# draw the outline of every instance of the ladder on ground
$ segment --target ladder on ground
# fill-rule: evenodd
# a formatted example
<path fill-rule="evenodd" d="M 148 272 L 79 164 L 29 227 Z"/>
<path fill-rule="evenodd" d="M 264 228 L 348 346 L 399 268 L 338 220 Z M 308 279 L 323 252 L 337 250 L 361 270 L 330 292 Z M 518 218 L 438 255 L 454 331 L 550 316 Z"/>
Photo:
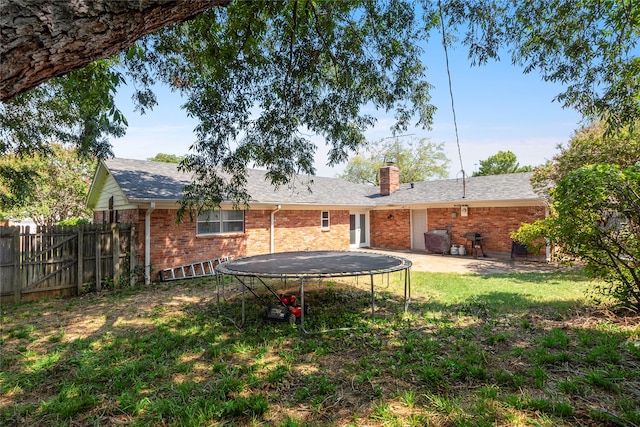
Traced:
<path fill-rule="evenodd" d="M 229 261 L 232 258 L 229 256 L 217 258 L 193 263 L 192 263 L 166 269 L 159 271 L 161 281 L 166 281 L 188 279 L 210 276 L 214 276 L 216 273 L 215 268 L 218 264 Z"/>

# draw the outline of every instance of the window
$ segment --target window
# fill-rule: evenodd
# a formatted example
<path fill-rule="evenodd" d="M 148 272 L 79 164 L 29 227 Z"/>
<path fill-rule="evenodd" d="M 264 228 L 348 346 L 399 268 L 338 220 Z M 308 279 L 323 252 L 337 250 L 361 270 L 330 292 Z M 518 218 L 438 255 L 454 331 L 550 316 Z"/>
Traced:
<path fill-rule="evenodd" d="M 244 211 L 229 210 L 206 211 L 198 215 L 197 224 L 197 234 L 243 233 L 244 229 Z"/>
<path fill-rule="evenodd" d="M 321 229 L 324 230 L 329 230 L 330 228 L 330 215 L 329 211 L 322 211 L 321 214 Z"/>

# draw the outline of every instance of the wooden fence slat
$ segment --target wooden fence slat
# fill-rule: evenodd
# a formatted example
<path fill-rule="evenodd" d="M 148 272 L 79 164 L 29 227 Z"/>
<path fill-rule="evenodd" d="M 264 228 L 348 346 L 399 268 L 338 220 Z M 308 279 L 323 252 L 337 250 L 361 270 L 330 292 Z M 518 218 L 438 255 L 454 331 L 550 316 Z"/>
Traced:
<path fill-rule="evenodd" d="M 137 237 L 136 228 L 133 224 L 130 229 L 129 242 L 128 241 L 129 251 L 129 264 L 130 272 L 129 270 L 130 284 L 131 286 L 134 285 L 137 280 L 136 274 L 137 266 L 137 249 L 136 245 Z"/>
<path fill-rule="evenodd" d="M 120 283 L 119 279 L 120 279 L 120 232 L 116 225 L 117 224 L 112 224 L 111 230 L 112 250 L 113 277 L 114 285 L 119 285 Z"/>
<path fill-rule="evenodd" d="M 100 228 L 96 228 L 95 233 L 96 238 L 95 243 L 95 271 L 96 291 L 101 291 L 101 283 L 102 279 L 101 274 L 102 267 L 101 252 L 102 234 Z"/>
<path fill-rule="evenodd" d="M 84 279 L 84 226 L 80 225 L 78 229 L 77 248 L 77 275 L 76 279 L 77 293 L 80 294 L 82 290 Z"/>
<path fill-rule="evenodd" d="M 19 240 L 19 228 L 15 227 L 5 227 L 0 229 L 0 292 L 7 295 L 14 295 L 16 291 L 16 286 L 19 290 L 18 282 L 19 278 L 19 266 L 20 255 L 18 251 L 19 246 L 16 246 L 16 232 Z"/>
<path fill-rule="evenodd" d="M 20 228 L 15 228 L 13 236 L 13 240 L 14 266 L 13 271 L 14 303 L 20 303 L 21 299 L 21 292 L 20 285 L 21 281 L 20 268 Z"/>
<path fill-rule="evenodd" d="M 23 289 L 23 291 L 31 289 L 35 287 L 39 284 L 51 278 L 56 276 L 59 272 L 58 270 L 49 271 L 49 272 L 37 280 L 29 284 L 29 286 Z M 75 260 L 72 260 L 62 265 L 61 269 L 65 269 L 75 264 Z M 58 288 L 63 287 L 62 283 L 58 283 L 59 281 L 55 279 L 53 287 Z"/>
<path fill-rule="evenodd" d="M 30 300 L 41 295 L 48 297 L 60 295 L 51 291 L 58 291 L 67 294 L 70 288 L 78 293 L 82 292 L 84 283 L 95 280 L 97 290 L 102 290 L 102 278 L 107 277 L 112 279 L 114 284 L 120 284 L 124 266 L 128 263 L 131 270 L 125 273 L 135 272 L 137 262 L 135 254 L 137 249 L 135 227 L 127 224 L 116 224 L 108 226 L 99 225 L 72 227 L 36 227 L 34 232 L 28 227 L 0 227 L 0 300 L 18 302 L 22 301 L 25 294 L 31 295 Z"/>
<path fill-rule="evenodd" d="M 31 247 L 33 246 L 35 238 L 35 233 L 31 234 L 30 226 L 26 226 L 23 235 L 24 239 L 22 239 L 23 244 L 22 249 L 21 259 L 29 259 L 31 252 Z M 31 266 L 27 266 L 23 264 L 21 268 L 21 274 L 20 289 L 27 287 L 29 276 L 30 278 L 31 270 L 35 267 Z"/>

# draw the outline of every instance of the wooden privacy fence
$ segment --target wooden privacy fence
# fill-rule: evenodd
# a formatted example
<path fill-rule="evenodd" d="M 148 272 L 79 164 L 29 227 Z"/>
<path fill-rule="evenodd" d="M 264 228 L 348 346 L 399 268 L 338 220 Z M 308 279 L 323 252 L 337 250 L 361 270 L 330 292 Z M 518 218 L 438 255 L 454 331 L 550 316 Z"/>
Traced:
<path fill-rule="evenodd" d="M 136 227 L 128 224 L 112 224 L 70 227 L 37 227 L 34 233 L 28 227 L 0 227 L 0 298 L 2 302 L 14 301 L 18 302 L 80 293 L 86 285 L 94 284 L 96 290 L 101 290 L 103 284 L 110 281 L 115 285 L 130 284 L 136 281 Z"/>

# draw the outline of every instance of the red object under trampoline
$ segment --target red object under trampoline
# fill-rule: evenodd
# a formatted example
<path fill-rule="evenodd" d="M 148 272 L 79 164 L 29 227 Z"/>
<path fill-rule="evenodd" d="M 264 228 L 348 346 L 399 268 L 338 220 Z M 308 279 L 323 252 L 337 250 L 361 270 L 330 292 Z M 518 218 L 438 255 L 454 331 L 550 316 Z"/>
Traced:
<path fill-rule="evenodd" d="M 411 261 L 405 258 L 372 252 L 348 251 L 306 251 L 302 252 L 288 252 L 260 255 L 240 258 L 219 264 L 215 269 L 221 278 L 225 275 L 235 276 L 246 287 L 242 277 L 256 278 L 260 280 L 264 278 L 299 279 L 300 283 L 300 303 L 304 308 L 304 279 L 315 278 L 348 277 L 370 276 L 371 286 L 371 296 L 372 320 L 374 316 L 374 275 L 404 271 L 404 309 L 407 310 L 410 299 L 410 273 Z M 304 313 L 300 316 L 301 330 L 306 333 L 304 326 Z M 244 324 L 245 318 L 243 293 L 243 308 L 242 315 Z"/>

